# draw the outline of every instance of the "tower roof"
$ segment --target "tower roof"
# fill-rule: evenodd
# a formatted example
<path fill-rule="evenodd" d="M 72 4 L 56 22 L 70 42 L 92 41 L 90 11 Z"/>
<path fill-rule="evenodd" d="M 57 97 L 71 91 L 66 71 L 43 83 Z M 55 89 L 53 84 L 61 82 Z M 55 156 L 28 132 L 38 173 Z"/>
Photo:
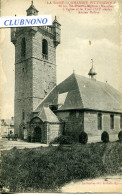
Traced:
<path fill-rule="evenodd" d="M 36 15 L 38 15 L 38 11 L 39 12 L 35 7 L 33 4 L 33 0 L 31 2 L 31 3 L 30 7 L 26 10 L 27 14 L 27 16 Z"/>
<path fill-rule="evenodd" d="M 92 67 L 91 67 L 89 72 L 88 75 L 92 77 L 90 78 L 92 78 L 96 75 L 98 74 L 96 73 L 94 68 L 93 67 L 93 59 L 91 59 Z"/>
<path fill-rule="evenodd" d="M 57 24 L 61 26 L 61 24 L 57 21 L 57 17 L 55 15 L 55 18 L 53 22 L 53 24 Z"/>
<path fill-rule="evenodd" d="M 96 74 L 94 67 L 93 69 L 93 65 L 88 74 L 89 76 L 92 75 L 96 75 L 97 73 Z"/>

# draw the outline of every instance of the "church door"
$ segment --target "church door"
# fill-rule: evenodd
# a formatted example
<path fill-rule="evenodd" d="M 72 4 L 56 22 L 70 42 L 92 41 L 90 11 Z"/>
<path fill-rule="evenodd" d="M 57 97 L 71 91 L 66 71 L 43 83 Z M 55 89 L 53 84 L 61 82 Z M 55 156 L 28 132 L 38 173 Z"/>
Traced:
<path fill-rule="evenodd" d="M 33 139 L 34 142 L 41 142 L 41 128 L 40 127 L 36 127 L 34 130 Z"/>

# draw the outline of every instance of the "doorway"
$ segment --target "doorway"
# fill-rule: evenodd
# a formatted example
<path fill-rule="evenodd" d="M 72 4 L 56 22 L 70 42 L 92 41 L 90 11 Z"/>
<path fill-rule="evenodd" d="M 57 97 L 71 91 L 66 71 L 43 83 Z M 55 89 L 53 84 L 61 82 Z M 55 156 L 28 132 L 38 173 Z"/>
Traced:
<path fill-rule="evenodd" d="M 36 127 L 34 130 L 33 138 L 33 142 L 41 142 L 41 135 L 42 137 L 41 132 L 41 128 L 40 127 Z"/>

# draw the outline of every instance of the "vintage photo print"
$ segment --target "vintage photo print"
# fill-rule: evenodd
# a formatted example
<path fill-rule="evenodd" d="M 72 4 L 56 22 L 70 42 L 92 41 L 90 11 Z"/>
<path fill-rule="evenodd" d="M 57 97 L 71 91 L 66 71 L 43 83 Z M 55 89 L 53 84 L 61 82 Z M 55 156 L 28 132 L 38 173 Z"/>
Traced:
<path fill-rule="evenodd" d="M 0 192 L 5 193 L 51 193 L 104 192 L 122 192 L 122 94 L 122 24 L 122 0 L 33 0 L 1 0 L 0 37 L 0 141 Z"/>

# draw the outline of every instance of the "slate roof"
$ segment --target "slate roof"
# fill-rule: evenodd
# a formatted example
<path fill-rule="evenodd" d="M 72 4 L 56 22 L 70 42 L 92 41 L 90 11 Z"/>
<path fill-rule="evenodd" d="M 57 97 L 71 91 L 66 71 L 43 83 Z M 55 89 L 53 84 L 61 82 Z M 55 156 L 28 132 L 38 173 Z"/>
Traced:
<path fill-rule="evenodd" d="M 38 116 L 44 123 L 45 121 L 50 122 L 56 122 L 57 123 L 58 122 L 59 124 L 59 121 L 56 115 L 51 111 L 49 107 L 43 107 L 41 111 L 40 109 L 40 113 L 39 111 Z"/>
<path fill-rule="evenodd" d="M 43 106 L 52 105 L 57 105 L 60 100 L 59 99 L 62 94 L 62 98 L 63 96 L 62 104 L 59 104 L 58 109 L 59 110 L 80 109 L 89 109 L 102 111 L 117 112 L 122 112 L 122 94 L 107 83 L 105 83 L 79 75 L 73 73 L 66 79 L 54 88 L 46 97 L 37 108 L 34 112 L 39 112 L 42 108 Z"/>

